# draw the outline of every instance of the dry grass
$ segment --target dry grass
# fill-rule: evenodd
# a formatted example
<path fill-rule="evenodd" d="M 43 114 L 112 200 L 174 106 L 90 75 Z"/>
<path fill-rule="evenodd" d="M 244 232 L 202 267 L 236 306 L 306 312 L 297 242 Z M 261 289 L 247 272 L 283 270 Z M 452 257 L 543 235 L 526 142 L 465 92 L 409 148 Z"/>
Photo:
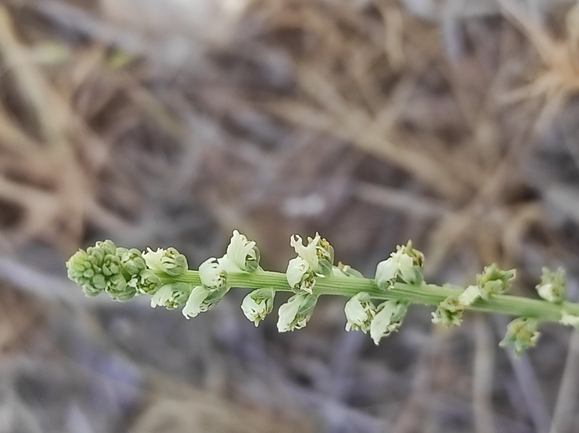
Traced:
<path fill-rule="evenodd" d="M 291 233 L 322 232 L 333 244 L 340 259 L 371 275 L 373 266 L 397 244 L 410 238 L 426 253 L 429 278 L 464 283 L 485 264 L 495 262 L 520 269 L 518 291 L 529 294 L 542 264 L 564 264 L 569 271 L 571 294 L 576 300 L 579 144 L 577 130 L 579 75 L 579 7 L 571 2 L 496 2 L 255 0 L 251 1 L 157 1 L 5 0 L 0 3 L 0 243 L 5 254 L 35 265 L 48 261 L 48 271 L 61 276 L 64 257 L 80 245 L 106 236 L 126 245 L 174 245 L 188 254 L 193 265 L 221 250 L 232 227 L 257 240 L 268 268 L 282 269 L 290 253 L 286 240 Z M 52 408 L 34 407 L 35 393 L 18 388 L 19 378 L 31 372 L 15 369 L 5 386 L 22 396 L 15 408 L 30 407 L 31 418 L 47 411 L 45 431 L 62 431 L 63 425 L 100 431 L 91 423 L 100 416 L 109 420 L 102 431 L 250 431 L 316 430 L 317 422 L 329 431 L 520 432 L 547 431 L 552 413 L 556 424 L 574 432 L 579 425 L 572 415 L 576 397 L 569 386 L 559 388 L 568 336 L 562 329 L 547 329 L 545 341 L 527 358 L 517 363 L 495 348 L 498 337 L 494 321 L 477 317 L 455 332 L 432 332 L 424 310 L 411 315 L 401 333 L 377 349 L 357 334 L 343 334 L 340 300 L 323 303 L 309 330 L 287 336 L 274 334 L 271 322 L 257 332 L 242 321 L 237 306 L 227 303 L 210 318 L 192 324 L 157 311 L 145 313 L 141 305 L 116 307 L 101 302 L 91 311 L 59 304 L 51 307 L 44 333 L 31 343 L 19 319 L 9 317 L 4 340 L 20 342 L 27 365 L 52 366 L 55 377 L 32 377 L 59 390 L 77 384 Z M 564 376 L 576 382 L 575 349 L 571 349 Z M 169 395 L 179 381 L 189 384 L 179 404 Z M 115 402 L 101 407 L 85 396 L 91 392 Z M 69 377 L 61 377 L 63 365 L 75 365 Z M 131 379 L 114 380 L 119 368 Z M 3 304 L 14 294 L 1 292 Z M 315 421 L 296 422 L 304 414 Z"/>

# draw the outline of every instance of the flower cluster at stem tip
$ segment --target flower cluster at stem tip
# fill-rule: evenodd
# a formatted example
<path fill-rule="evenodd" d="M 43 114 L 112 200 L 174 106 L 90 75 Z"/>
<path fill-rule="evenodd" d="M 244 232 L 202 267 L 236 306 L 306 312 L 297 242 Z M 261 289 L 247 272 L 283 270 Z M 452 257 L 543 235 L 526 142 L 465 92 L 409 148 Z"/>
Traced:
<path fill-rule="evenodd" d="M 75 253 L 67 262 L 68 277 L 80 286 L 87 296 L 96 296 L 104 291 L 115 301 L 127 301 L 135 296 L 149 295 L 152 307 L 162 306 L 168 309 L 182 308 L 182 314 L 189 319 L 214 308 L 232 287 L 232 280 L 248 282 L 242 288 L 254 288 L 241 302 L 241 311 L 256 326 L 273 311 L 276 293 L 280 291 L 294 292 L 286 302 L 279 306 L 277 327 L 280 333 L 305 327 L 313 313 L 321 294 L 336 294 L 350 296 L 345 305 L 346 331 L 356 330 L 368 333 L 375 344 L 399 329 L 411 303 L 438 304 L 432 315 L 432 322 L 447 327 L 461 325 L 464 310 L 477 308 L 492 311 L 492 301 L 499 302 L 511 286 L 516 270 L 502 270 L 495 264 L 485 267 L 476 279 L 476 283 L 461 290 L 442 287 L 425 284 L 423 274 L 424 255 L 410 243 L 399 247 L 377 265 L 374 279 L 367 279 L 358 271 L 341 263 L 334 265 L 334 250 L 328 241 L 317 234 L 305 244 L 300 236 L 294 235 L 289 239 L 297 255 L 289 261 L 285 275 L 264 271 L 260 266 L 260 253 L 254 241 L 234 230 L 225 255 L 220 258 L 210 258 L 200 264 L 198 271 L 189 270 L 186 257 L 173 248 L 142 251 L 118 247 L 110 239 Z M 543 305 L 556 305 L 560 308 L 558 322 L 579 329 L 579 306 L 566 302 L 566 284 L 563 269 L 552 272 L 544 268 L 540 283 L 535 287 L 542 301 L 536 301 L 540 312 Z M 538 327 L 541 318 L 519 314 L 513 307 L 512 315 L 519 316 L 511 322 L 501 345 L 512 345 L 517 353 L 535 345 L 539 336 Z"/>

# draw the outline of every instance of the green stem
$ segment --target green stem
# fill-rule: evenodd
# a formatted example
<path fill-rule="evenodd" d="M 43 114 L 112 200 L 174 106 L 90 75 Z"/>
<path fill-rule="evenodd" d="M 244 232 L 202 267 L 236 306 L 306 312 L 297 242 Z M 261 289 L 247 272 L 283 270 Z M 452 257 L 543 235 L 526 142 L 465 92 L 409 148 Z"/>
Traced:
<path fill-rule="evenodd" d="M 402 283 L 396 283 L 393 288 L 385 291 L 379 289 L 372 279 L 344 277 L 317 278 L 313 293 L 319 295 L 340 295 L 350 297 L 360 292 L 366 292 L 374 299 L 402 301 L 413 304 L 437 305 L 449 296 L 457 296 L 465 289 L 458 286 L 448 285 L 441 286 L 430 284 L 413 285 Z M 563 307 L 570 314 L 579 315 L 579 304 L 572 303 L 556 304 L 540 300 L 508 295 L 498 295 L 487 300 L 479 299 L 466 309 L 505 314 L 515 316 L 532 317 L 542 321 L 558 322 L 561 318 Z M 277 291 L 293 291 L 288 284 L 284 273 L 265 271 L 250 273 L 228 274 L 227 283 L 233 287 L 250 289 L 267 288 L 273 288 Z M 189 270 L 179 277 L 171 277 L 165 274 L 158 274 L 164 282 L 185 282 L 194 285 L 201 285 L 198 271 Z"/>

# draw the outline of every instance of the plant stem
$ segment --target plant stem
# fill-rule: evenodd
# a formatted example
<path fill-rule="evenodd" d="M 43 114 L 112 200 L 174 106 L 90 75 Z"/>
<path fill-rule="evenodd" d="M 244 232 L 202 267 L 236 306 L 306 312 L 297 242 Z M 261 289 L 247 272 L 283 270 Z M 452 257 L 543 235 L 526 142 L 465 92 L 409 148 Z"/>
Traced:
<path fill-rule="evenodd" d="M 396 283 L 392 288 L 385 291 L 379 289 L 372 279 L 333 276 L 324 278 L 318 278 L 312 292 L 317 295 L 338 295 L 350 297 L 360 292 L 367 292 L 373 299 L 402 301 L 413 304 L 437 305 L 449 296 L 457 296 L 465 289 L 458 286 L 448 285 L 439 286 L 432 284 L 411 285 L 404 283 Z M 516 296 L 498 295 L 487 300 L 479 299 L 466 309 L 505 314 L 515 316 L 532 317 L 542 321 L 558 322 L 561 318 L 563 307 L 570 314 L 579 315 L 579 304 L 572 303 L 554 304 L 546 301 Z M 268 271 L 258 271 L 253 273 L 228 274 L 227 283 L 232 287 L 252 289 L 265 288 L 272 288 L 278 291 L 292 291 L 286 279 L 286 274 Z M 183 275 L 176 277 L 171 277 L 166 274 L 158 274 L 164 282 L 185 282 L 194 285 L 201 285 L 198 271 L 188 270 Z"/>

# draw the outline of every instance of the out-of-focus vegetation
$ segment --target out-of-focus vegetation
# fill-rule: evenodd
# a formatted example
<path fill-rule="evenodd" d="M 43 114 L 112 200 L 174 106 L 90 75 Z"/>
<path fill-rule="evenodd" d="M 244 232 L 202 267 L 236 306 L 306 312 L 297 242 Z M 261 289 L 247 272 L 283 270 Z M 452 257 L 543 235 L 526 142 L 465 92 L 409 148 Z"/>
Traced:
<path fill-rule="evenodd" d="M 134 303 L 118 305 L 99 298 L 87 300 L 65 279 L 64 260 L 77 249 L 104 237 L 136 248 L 174 246 L 187 255 L 192 268 L 211 255 L 221 255 L 234 227 L 258 242 L 266 268 L 282 270 L 290 257 L 289 234 L 322 232 L 335 248 L 337 258 L 370 276 L 380 260 L 410 238 L 425 254 L 427 279 L 465 284 L 489 262 L 519 269 L 515 291 L 531 296 L 542 266 L 566 267 L 571 301 L 578 299 L 579 245 L 579 8 L 574 1 L 474 0 L 219 0 L 1 0 L 0 5 L 0 273 L 0 349 L 0 423 L 6 431 L 79 432 L 385 432 L 548 432 L 552 422 L 561 433 L 579 431 L 577 400 L 579 340 L 563 328 L 545 328 L 537 348 L 517 361 L 497 347 L 505 327 L 504 318 L 469 316 L 459 330 L 434 329 L 424 311 L 409 312 L 402 330 L 376 347 L 360 333 L 344 333 L 343 300 L 322 301 L 309 326 L 300 333 L 276 334 L 274 318 L 255 329 L 238 308 L 242 294 L 191 323 L 178 315 Z"/>

